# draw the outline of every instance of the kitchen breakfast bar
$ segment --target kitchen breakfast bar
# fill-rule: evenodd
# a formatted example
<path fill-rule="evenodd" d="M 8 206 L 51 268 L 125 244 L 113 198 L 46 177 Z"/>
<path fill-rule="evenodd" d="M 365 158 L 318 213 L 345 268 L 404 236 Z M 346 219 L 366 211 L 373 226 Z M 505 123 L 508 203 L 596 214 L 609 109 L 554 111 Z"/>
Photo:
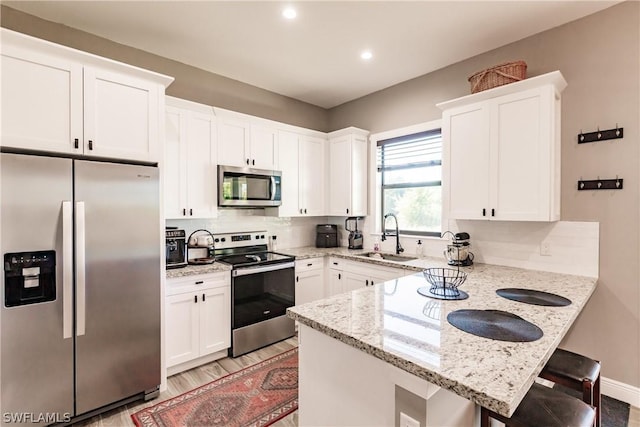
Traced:
<path fill-rule="evenodd" d="M 397 426 L 401 424 L 400 414 L 407 415 L 425 426 L 479 426 L 479 405 L 510 417 L 587 302 L 596 287 L 597 278 L 545 272 L 482 264 L 463 269 L 469 275 L 460 288 L 469 295 L 467 299 L 453 301 L 429 298 L 417 292 L 428 285 L 421 272 L 288 309 L 288 315 L 299 322 L 299 425 L 304 426 L 320 425 L 365 426 Z M 457 329 L 447 321 L 448 314 L 460 309 L 499 310 L 516 315 L 540 328 L 543 336 L 530 342 L 512 342 L 480 337 Z M 502 288 L 522 288 L 551 293 L 568 299 L 571 303 L 565 306 L 540 306 L 505 299 L 495 292 Z M 439 260 L 422 259 L 427 267 L 448 267 Z M 401 426 L 409 425 L 404 418 Z"/>

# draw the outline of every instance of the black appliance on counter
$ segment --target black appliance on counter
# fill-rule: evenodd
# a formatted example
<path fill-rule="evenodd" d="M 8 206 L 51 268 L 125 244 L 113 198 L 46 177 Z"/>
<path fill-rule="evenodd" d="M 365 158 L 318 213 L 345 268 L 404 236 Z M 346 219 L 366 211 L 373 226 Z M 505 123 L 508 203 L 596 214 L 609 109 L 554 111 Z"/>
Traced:
<path fill-rule="evenodd" d="M 350 232 L 348 238 L 348 249 L 363 249 L 363 236 L 362 232 L 358 228 L 358 220 L 363 218 L 361 217 L 349 217 L 345 219 L 345 229 Z M 355 225 L 348 225 L 353 224 Z"/>
<path fill-rule="evenodd" d="M 186 248 L 186 235 L 185 231 L 180 229 L 167 227 L 165 233 L 165 239 L 166 269 L 171 269 L 184 267 L 187 265 Z"/>
<path fill-rule="evenodd" d="M 316 227 L 316 248 L 330 248 L 339 246 L 338 241 L 338 234 L 337 225 L 333 224 L 318 224 Z"/>
<path fill-rule="evenodd" d="M 235 357 L 295 335 L 294 321 L 286 316 L 286 309 L 295 305 L 295 257 L 266 250 L 268 234 L 264 231 L 255 232 L 214 234 L 214 251 L 216 262 L 231 264 L 231 304 L 232 310 L 231 319 L 232 323 L 230 356 Z"/>

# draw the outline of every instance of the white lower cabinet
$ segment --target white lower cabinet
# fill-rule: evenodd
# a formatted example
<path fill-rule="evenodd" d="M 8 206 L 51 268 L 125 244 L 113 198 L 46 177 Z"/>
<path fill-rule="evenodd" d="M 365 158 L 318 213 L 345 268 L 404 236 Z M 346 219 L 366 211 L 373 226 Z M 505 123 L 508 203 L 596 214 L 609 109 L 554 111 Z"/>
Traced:
<path fill-rule="evenodd" d="M 411 274 L 409 271 L 399 268 L 384 267 L 370 263 L 353 261 L 335 257 L 329 258 L 329 273 L 328 296 L 330 296 L 368 286 L 372 286 L 385 281 Z"/>
<path fill-rule="evenodd" d="M 318 258 L 306 259 L 296 261 L 295 271 L 296 277 L 295 300 L 295 304 L 298 305 L 325 298 L 324 275 L 324 258 Z"/>
<path fill-rule="evenodd" d="M 170 375 L 210 361 L 204 357 L 229 348 L 231 337 L 231 316 L 230 273 L 226 272 L 216 273 L 178 278 L 168 279 L 166 286 L 165 313 L 166 365 Z"/>

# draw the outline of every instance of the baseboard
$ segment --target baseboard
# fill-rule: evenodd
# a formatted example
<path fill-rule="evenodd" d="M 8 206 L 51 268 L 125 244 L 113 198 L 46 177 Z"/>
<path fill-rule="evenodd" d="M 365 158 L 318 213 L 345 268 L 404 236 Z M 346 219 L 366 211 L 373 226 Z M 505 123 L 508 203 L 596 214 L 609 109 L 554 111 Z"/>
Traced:
<path fill-rule="evenodd" d="M 636 387 L 611 379 L 605 377 L 601 377 L 601 394 L 605 395 L 630 404 L 635 407 L 640 408 L 640 388 Z"/>

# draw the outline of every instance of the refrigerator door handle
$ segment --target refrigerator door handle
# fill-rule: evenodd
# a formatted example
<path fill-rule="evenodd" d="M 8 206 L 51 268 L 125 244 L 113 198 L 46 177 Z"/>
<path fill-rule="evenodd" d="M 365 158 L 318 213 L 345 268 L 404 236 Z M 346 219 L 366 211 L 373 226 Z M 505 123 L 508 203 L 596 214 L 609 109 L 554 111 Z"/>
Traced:
<path fill-rule="evenodd" d="M 71 201 L 62 201 L 62 242 L 63 280 L 62 284 L 63 310 L 63 339 L 72 338 L 72 333 L 73 320 L 72 301 L 73 297 L 72 293 L 73 275 L 73 210 Z"/>
<path fill-rule="evenodd" d="M 85 228 L 85 203 L 79 200 L 76 204 L 76 208 L 75 212 L 76 218 L 75 228 L 76 234 L 76 294 L 77 301 L 76 306 L 76 336 L 81 336 L 85 334 L 86 295 L 85 294 Z"/>

